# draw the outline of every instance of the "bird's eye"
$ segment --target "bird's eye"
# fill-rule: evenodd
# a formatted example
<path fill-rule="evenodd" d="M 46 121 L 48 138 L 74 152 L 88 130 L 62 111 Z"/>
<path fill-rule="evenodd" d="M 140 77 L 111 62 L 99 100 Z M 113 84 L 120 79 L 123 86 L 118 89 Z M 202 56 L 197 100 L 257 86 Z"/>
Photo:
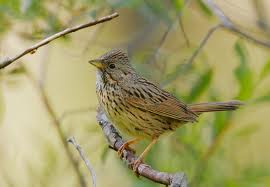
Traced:
<path fill-rule="evenodd" d="M 115 68 L 115 64 L 110 64 L 109 67 L 110 69 L 114 69 Z"/>

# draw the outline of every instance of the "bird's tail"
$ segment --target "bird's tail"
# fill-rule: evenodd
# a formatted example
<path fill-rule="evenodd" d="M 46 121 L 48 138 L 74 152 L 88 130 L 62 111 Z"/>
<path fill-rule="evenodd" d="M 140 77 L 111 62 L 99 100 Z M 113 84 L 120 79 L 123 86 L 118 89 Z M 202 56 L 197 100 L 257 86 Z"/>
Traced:
<path fill-rule="evenodd" d="M 243 103 L 239 101 L 229 101 L 227 102 L 218 102 L 204 103 L 192 104 L 188 105 L 188 109 L 195 113 L 199 114 L 205 112 L 209 112 L 226 111 L 235 110 L 239 108 Z"/>

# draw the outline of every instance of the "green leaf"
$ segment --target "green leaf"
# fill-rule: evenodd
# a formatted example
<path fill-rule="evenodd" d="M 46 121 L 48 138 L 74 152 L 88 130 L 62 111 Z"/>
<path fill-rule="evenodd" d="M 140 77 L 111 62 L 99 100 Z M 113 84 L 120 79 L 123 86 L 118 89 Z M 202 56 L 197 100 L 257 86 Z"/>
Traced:
<path fill-rule="evenodd" d="M 172 0 L 172 2 L 174 5 L 176 11 L 181 11 L 181 9 L 182 9 L 184 5 L 184 1 L 182 0 Z"/>
<path fill-rule="evenodd" d="M 27 18 L 34 19 L 32 18 L 41 17 L 47 17 L 49 14 L 47 10 L 45 10 L 45 9 L 42 2 L 38 0 L 28 0 L 24 2 L 22 8 L 22 12 L 24 17 Z"/>
<path fill-rule="evenodd" d="M 268 102 L 270 101 L 270 92 L 268 92 L 268 93 L 255 99 L 256 104 L 257 103 Z"/>
<path fill-rule="evenodd" d="M 248 99 L 252 96 L 254 87 L 253 75 L 251 70 L 248 65 L 247 58 L 247 53 L 244 47 L 240 42 L 236 42 L 234 49 L 236 54 L 239 59 L 240 63 L 238 67 L 235 70 L 235 76 L 239 84 L 239 92 L 237 98 L 237 99 L 244 100 Z"/>
<path fill-rule="evenodd" d="M 19 0 L 0 0 L 0 12 L 11 15 L 12 16 L 18 16 L 20 13 L 20 9 L 21 1 Z"/>
<path fill-rule="evenodd" d="M 204 15 L 211 16 L 213 15 L 211 10 L 201 1 L 203 0 L 197 0 L 198 3 L 200 7 L 203 12 L 204 13 L 206 14 Z"/>
<path fill-rule="evenodd" d="M 187 101 L 190 102 L 195 101 L 209 86 L 212 79 L 213 73 L 212 69 L 209 69 L 199 77 L 195 83 L 194 83 L 190 93 L 188 97 L 187 96 Z"/>
<path fill-rule="evenodd" d="M 228 112 L 218 112 L 214 114 L 216 115 L 215 116 L 213 124 L 213 133 L 214 137 L 218 136 L 228 124 L 230 117 L 230 113 Z"/>
<path fill-rule="evenodd" d="M 267 77 L 270 73 L 270 59 L 269 59 L 264 66 L 260 74 L 260 78 L 259 79 L 260 81 L 264 79 L 265 77 L 266 79 L 266 75 Z"/>

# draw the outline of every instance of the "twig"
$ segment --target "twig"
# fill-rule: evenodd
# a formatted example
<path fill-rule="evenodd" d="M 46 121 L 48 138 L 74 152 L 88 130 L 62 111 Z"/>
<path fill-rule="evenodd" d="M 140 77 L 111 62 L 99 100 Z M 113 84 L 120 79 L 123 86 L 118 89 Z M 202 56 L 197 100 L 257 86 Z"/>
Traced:
<path fill-rule="evenodd" d="M 191 1 L 192 0 L 185 0 L 184 3 L 183 9 L 182 10 L 179 14 L 178 16 L 179 20 L 179 25 L 184 37 L 187 47 L 190 47 L 190 42 L 187 35 L 185 30 L 184 27 L 183 21 L 182 18 L 184 16 L 182 16 L 184 9 L 188 7 Z"/>
<path fill-rule="evenodd" d="M 203 1 L 208 7 L 216 16 L 219 20 L 223 28 L 235 33 L 236 34 L 241 36 L 250 41 L 254 42 L 254 43 L 265 47 L 270 48 L 270 42 L 268 41 L 266 41 L 260 40 L 242 31 L 230 20 L 216 4 L 211 0 L 203 0 Z"/>
<path fill-rule="evenodd" d="M 215 26 L 210 29 L 204 37 L 200 43 L 198 48 L 194 51 L 190 58 L 187 60 L 187 64 L 192 64 L 194 60 L 205 45 L 209 39 L 212 35 L 217 29 L 222 28 L 232 32 L 248 40 L 253 42 L 258 45 L 264 46 L 265 47 L 270 48 L 270 42 L 266 41 L 260 40 L 244 32 L 237 27 L 224 13 L 212 0 L 203 0 L 203 1 L 206 5 L 216 16 L 219 20 L 219 23 Z"/>
<path fill-rule="evenodd" d="M 261 1 L 253 0 L 252 2 L 254 6 L 255 11 L 257 15 L 257 24 L 259 28 L 263 31 L 267 33 L 268 37 L 270 33 L 269 31 L 270 31 L 268 19 L 266 10 L 267 6 L 266 7 L 263 1 Z"/>
<path fill-rule="evenodd" d="M 67 139 L 67 142 L 73 144 L 75 148 L 76 148 L 79 153 L 81 158 L 82 158 L 85 163 L 85 164 L 87 167 L 92 177 L 92 179 L 93 187 L 96 187 L 96 175 L 94 170 L 90 163 L 90 162 L 86 157 L 82 148 L 81 147 L 76 141 L 74 137 L 71 137 Z"/>
<path fill-rule="evenodd" d="M 43 46 L 60 37 L 64 36 L 68 34 L 94 25 L 108 21 L 114 18 L 119 16 L 119 14 L 118 13 L 114 13 L 110 15 L 109 15 L 93 21 L 87 22 L 89 23 L 79 25 L 74 27 L 68 28 L 60 32 L 53 34 L 53 35 L 46 38 L 34 45 L 26 49 L 22 52 L 15 56 L 11 58 L 6 59 L 1 62 L 0 63 L 0 69 L 4 68 L 20 58 L 26 55 L 27 54 L 36 52 L 37 49 Z"/>
<path fill-rule="evenodd" d="M 190 42 L 185 30 L 183 22 L 182 17 L 179 17 L 179 25 L 184 37 L 187 47 L 190 47 Z"/>
<path fill-rule="evenodd" d="M 161 48 L 165 42 L 167 37 L 169 33 L 173 27 L 175 22 L 173 21 L 172 21 L 167 28 L 167 29 L 162 36 L 158 44 L 158 47 L 154 50 L 150 56 L 146 61 L 150 64 L 154 62 L 155 62 L 156 59 L 160 52 Z M 177 18 L 178 21 L 185 40 L 187 44 L 188 45 L 189 45 L 189 41 L 186 34 L 183 26 L 182 21 L 181 19 L 184 8 L 186 8 L 189 4 L 190 0 L 185 0 L 184 5 L 181 11 L 178 13 Z"/>
<path fill-rule="evenodd" d="M 182 172 L 173 174 L 157 171 L 151 168 L 149 165 L 143 163 L 141 164 L 140 164 L 137 171 L 139 176 L 142 176 L 157 183 L 166 184 L 164 185 L 169 185 L 169 187 L 188 187 L 186 175 Z M 104 112 L 99 108 L 97 112 L 97 120 L 102 129 L 105 136 L 106 137 L 110 147 L 116 151 L 123 145 L 124 141 L 119 133 L 115 128 L 108 120 Z M 122 160 L 127 164 L 130 169 L 132 169 L 132 164 L 137 158 L 132 151 L 126 150 L 124 150 Z"/>
<path fill-rule="evenodd" d="M 207 33 L 202 40 L 199 45 L 193 53 L 189 59 L 188 58 L 187 64 L 190 65 L 192 64 L 194 60 L 205 45 L 209 39 L 216 30 L 222 26 L 219 24 L 215 26 L 210 29 Z"/>
<path fill-rule="evenodd" d="M 78 178 L 81 187 L 86 187 L 86 183 L 84 178 L 79 169 L 79 167 L 77 161 L 73 158 L 72 153 L 68 147 L 68 145 L 66 141 L 66 138 L 63 131 L 62 131 L 60 122 L 57 117 L 57 116 L 52 107 L 45 91 L 43 87 L 41 87 L 29 71 L 28 72 L 26 68 L 26 74 L 27 78 L 31 81 L 33 85 L 37 90 L 39 94 L 40 98 L 52 120 L 53 123 L 56 128 L 58 134 L 63 145 L 67 155 Z"/>

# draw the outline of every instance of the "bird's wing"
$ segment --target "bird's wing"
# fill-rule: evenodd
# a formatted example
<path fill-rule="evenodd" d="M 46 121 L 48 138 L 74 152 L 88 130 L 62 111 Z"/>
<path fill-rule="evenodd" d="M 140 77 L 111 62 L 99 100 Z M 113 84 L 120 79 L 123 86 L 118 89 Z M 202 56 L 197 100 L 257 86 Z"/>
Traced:
<path fill-rule="evenodd" d="M 196 121 L 196 119 L 197 115 L 188 109 L 186 105 L 178 100 L 172 95 L 164 90 L 163 90 L 152 83 L 142 78 L 141 82 L 139 82 L 132 88 L 127 91 L 128 93 L 125 98 L 126 102 L 133 106 L 141 109 L 147 111 L 151 112 L 158 115 L 170 118 L 181 121 L 192 122 Z"/>

